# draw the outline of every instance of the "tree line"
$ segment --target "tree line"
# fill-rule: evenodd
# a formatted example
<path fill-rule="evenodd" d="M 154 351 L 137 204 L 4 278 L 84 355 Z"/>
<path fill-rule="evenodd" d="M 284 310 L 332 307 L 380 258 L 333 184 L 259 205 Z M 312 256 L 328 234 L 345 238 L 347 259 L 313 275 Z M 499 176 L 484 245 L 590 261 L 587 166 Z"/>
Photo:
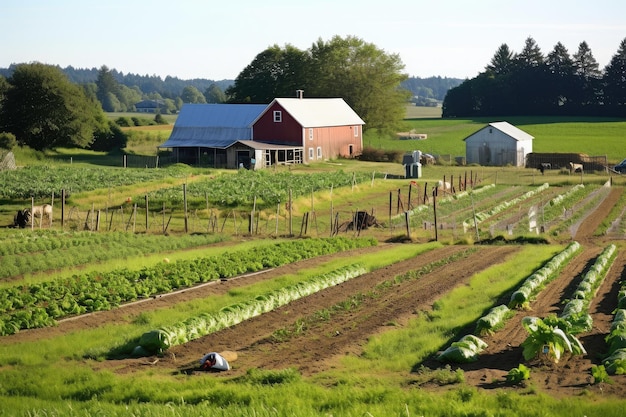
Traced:
<path fill-rule="evenodd" d="M 66 75 L 70 82 L 84 86 L 91 96 L 95 96 L 100 102 L 104 110 L 110 112 L 131 112 L 136 111 L 135 105 L 142 100 L 153 100 L 158 102 L 161 106 L 160 112 L 173 114 L 180 110 L 184 103 L 227 103 L 229 99 L 224 92 L 235 83 L 233 79 L 214 80 L 202 78 L 184 80 L 176 77 L 168 76 L 164 78 L 156 75 L 142 75 L 122 72 L 103 66 L 99 68 L 75 68 L 71 66 L 63 68 L 55 66 Z M 434 76 L 422 78 L 414 76 L 410 76 L 399 85 L 403 90 L 408 90 L 412 96 L 410 101 L 419 106 L 436 106 L 442 102 L 448 90 L 460 84 L 462 79 Z M 20 64 L 12 64 L 7 68 L 0 68 L 0 77 L 9 78 Z"/>
<path fill-rule="evenodd" d="M 194 85 L 183 86 L 180 96 L 165 99 L 155 91 L 151 97 L 165 101 L 165 112 L 175 112 L 181 108 L 183 103 L 252 103 L 267 104 L 277 97 L 296 97 L 296 90 L 305 90 L 307 97 L 341 97 L 365 120 L 367 129 L 375 129 L 381 132 L 392 132 L 400 126 L 405 115 L 405 105 L 412 95 L 400 85 L 409 78 L 403 73 L 404 65 L 397 54 L 389 54 L 372 44 L 351 36 L 344 38 L 336 36 L 329 41 L 318 40 L 307 50 L 300 50 L 290 45 L 283 47 L 275 45 L 258 54 L 225 91 L 213 81 L 203 93 Z M 104 112 L 127 111 L 137 102 L 145 98 L 144 92 L 136 85 L 130 87 L 119 82 L 115 72 L 103 65 L 97 72 L 95 82 L 74 83 L 59 67 L 40 63 L 17 64 L 8 77 L 0 76 L 0 146 L 9 147 L 15 144 L 41 150 L 59 147 L 79 147 L 100 150 L 111 150 L 124 148 L 127 140 L 120 128 L 107 118 Z"/>
<path fill-rule="evenodd" d="M 583 41 L 572 56 L 560 41 L 554 47 L 546 56 L 532 37 L 528 37 L 521 52 L 515 54 L 506 43 L 500 46 L 483 72 L 448 91 L 443 104 L 443 117 L 503 116 L 508 115 L 545 115 L 626 117 L 626 38 L 621 42 L 617 51 L 605 68 L 601 71 L 587 43 Z"/>

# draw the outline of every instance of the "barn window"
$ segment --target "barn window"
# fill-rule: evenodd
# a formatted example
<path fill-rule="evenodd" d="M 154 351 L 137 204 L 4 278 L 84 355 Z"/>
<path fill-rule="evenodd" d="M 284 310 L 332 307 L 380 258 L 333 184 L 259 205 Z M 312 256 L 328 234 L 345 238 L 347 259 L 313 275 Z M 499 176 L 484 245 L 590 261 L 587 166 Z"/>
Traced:
<path fill-rule="evenodd" d="M 314 136 L 314 130 L 313 128 L 309 128 L 309 140 L 313 140 Z"/>
<path fill-rule="evenodd" d="M 354 137 L 358 137 L 359 135 L 359 128 L 358 126 L 354 126 Z"/>
<path fill-rule="evenodd" d="M 317 159 L 322 159 L 322 147 L 317 147 Z"/>
<path fill-rule="evenodd" d="M 274 110 L 273 115 L 274 122 L 282 122 L 282 112 L 280 111 L 275 111 Z"/>
<path fill-rule="evenodd" d="M 309 160 L 313 160 L 314 158 L 314 148 L 309 148 Z"/>

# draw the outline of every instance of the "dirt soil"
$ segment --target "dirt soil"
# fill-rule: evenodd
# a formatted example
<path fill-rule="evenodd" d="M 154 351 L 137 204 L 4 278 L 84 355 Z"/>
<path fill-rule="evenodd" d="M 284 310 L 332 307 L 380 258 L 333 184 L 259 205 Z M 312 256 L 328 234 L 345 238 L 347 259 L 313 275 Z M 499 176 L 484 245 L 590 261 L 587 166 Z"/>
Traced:
<path fill-rule="evenodd" d="M 238 325 L 171 349 L 162 357 L 115 360 L 96 363 L 95 367 L 127 374 L 150 366 L 170 370 L 174 373 L 205 374 L 198 369 L 198 360 L 208 351 L 235 351 L 238 358 L 231 363 L 232 370 L 219 375 L 231 377 L 244 374 L 250 368 L 271 369 L 296 368 L 305 376 L 342 366 L 339 361 L 346 355 L 361 355 L 366 342 L 373 335 L 403 326 L 417 314 L 430 310 L 437 299 L 457 286 L 465 284 L 473 274 L 519 251 L 517 246 L 477 246 L 475 252 L 452 263 L 436 268 L 417 279 L 394 285 L 388 290 L 377 289 L 377 285 L 404 273 L 447 258 L 468 248 L 461 246 L 447 246 L 345 282 Z M 601 354 L 607 350 L 604 340 L 610 326 L 620 281 L 626 278 L 626 253 L 622 249 L 592 303 L 593 331 L 579 336 L 589 355 L 564 358 L 557 364 L 524 361 L 520 345 L 527 336 L 519 321 L 526 315 L 542 317 L 550 313 L 559 313 L 564 299 L 573 292 L 581 276 L 593 263 L 595 258 L 609 242 L 593 236 L 594 231 L 618 200 L 622 190 L 616 189 L 577 227 L 575 239 L 583 246 L 583 251 L 538 296 L 531 306 L 532 311 L 519 311 L 504 329 L 484 339 L 489 345 L 476 362 L 462 366 L 467 384 L 482 389 L 502 388 L 516 390 L 524 388 L 505 384 L 505 375 L 522 362 L 532 367 L 530 385 L 555 397 L 579 395 L 583 390 L 626 397 L 626 376 L 615 376 L 613 384 L 592 384 L 591 365 L 601 364 Z M 107 323 L 128 322 L 142 312 L 171 306 L 183 301 L 225 293 L 234 288 L 317 265 L 329 256 L 295 263 L 268 271 L 199 287 L 129 305 L 116 310 L 83 316 L 61 322 L 57 327 L 25 331 L 3 339 L 0 344 L 39 339 Z M 274 332 L 293 326 L 296 322 L 348 299 L 375 290 L 380 292 L 381 297 L 364 297 L 359 307 L 333 316 L 332 320 L 321 321 L 283 342 L 271 337 Z M 354 256 L 372 253 L 391 244 L 383 244 L 378 247 L 354 250 Z M 422 365 L 433 368 L 443 366 L 430 358 Z M 428 385 L 425 389 L 439 390 L 448 388 Z"/>

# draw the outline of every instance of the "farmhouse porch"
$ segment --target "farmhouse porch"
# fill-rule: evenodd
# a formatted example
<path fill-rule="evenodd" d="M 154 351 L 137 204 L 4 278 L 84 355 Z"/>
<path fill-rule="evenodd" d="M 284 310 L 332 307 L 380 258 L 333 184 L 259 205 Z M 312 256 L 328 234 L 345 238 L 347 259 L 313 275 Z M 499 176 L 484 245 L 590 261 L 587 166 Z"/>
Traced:
<path fill-rule="evenodd" d="M 240 168 L 253 169 L 266 168 L 274 165 L 297 164 L 303 162 L 303 148 L 295 146 L 286 146 L 262 143 L 249 140 L 239 140 L 226 147 L 205 147 L 201 146 L 189 147 L 176 147 L 171 150 L 170 163 L 183 163 L 196 166 L 224 169 L 235 169 Z"/>

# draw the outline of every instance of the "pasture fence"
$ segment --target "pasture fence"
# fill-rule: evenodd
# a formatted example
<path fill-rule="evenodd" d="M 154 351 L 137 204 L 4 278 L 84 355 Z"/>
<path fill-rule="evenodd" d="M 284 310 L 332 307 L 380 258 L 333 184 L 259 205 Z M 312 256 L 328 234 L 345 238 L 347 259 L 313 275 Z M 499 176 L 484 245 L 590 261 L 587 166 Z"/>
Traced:
<path fill-rule="evenodd" d="M 526 157 L 526 167 L 538 169 L 543 164 L 548 169 L 565 169 L 569 170 L 569 166 L 570 162 L 576 164 L 582 164 L 584 171 L 607 171 L 608 161 L 607 156 L 591 156 L 579 153 L 529 153 Z"/>

